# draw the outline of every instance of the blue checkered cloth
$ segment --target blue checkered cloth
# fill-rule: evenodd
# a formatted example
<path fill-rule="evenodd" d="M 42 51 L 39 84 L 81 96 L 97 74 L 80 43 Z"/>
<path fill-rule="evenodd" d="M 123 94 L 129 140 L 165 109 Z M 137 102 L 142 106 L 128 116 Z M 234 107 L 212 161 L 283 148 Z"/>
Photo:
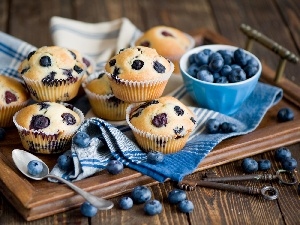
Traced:
<path fill-rule="evenodd" d="M 202 161 L 213 149 L 218 144 L 223 140 L 236 136 L 244 135 L 253 131 L 257 128 L 266 113 L 270 108 L 281 100 L 283 93 L 280 88 L 259 82 L 254 91 L 237 112 L 229 116 L 213 111 L 193 106 L 189 106 L 196 116 L 197 125 L 184 148 L 176 153 L 165 155 L 163 162 L 155 165 L 151 164 L 146 161 L 146 153 L 142 151 L 136 142 L 131 130 L 126 122 L 113 124 L 99 118 L 93 117 L 86 119 L 78 131 L 85 131 L 90 135 L 91 139 L 90 147 L 84 148 L 80 148 L 73 144 L 70 150 L 64 154 L 68 154 L 71 152 L 74 164 L 74 169 L 70 171 L 62 171 L 56 164 L 52 170 L 51 173 L 72 181 L 81 180 L 103 170 L 111 159 L 118 159 L 126 166 L 147 175 L 160 182 L 164 182 L 167 179 L 178 181 L 182 180 L 184 176 L 193 173 Z M 35 47 L 31 45 L 4 33 L 0 31 L 0 73 L 10 76 L 18 77 L 17 69 L 20 63 Z M 88 25 L 77 21 L 70 21 L 70 20 L 56 17 L 54 22 L 50 23 L 56 28 L 52 30 L 54 33 L 60 29 L 67 32 L 71 32 L 71 36 L 77 35 L 87 37 L 83 35 L 84 30 L 83 27 Z M 236 124 L 237 128 L 237 132 L 231 133 L 210 134 L 206 133 L 205 126 L 206 121 L 211 118 L 215 118 L 222 122 L 230 122 Z M 184 103 L 190 102 L 190 97 L 182 84 L 170 94 Z M 84 95 L 75 105 L 85 113 L 89 112 L 90 108 L 88 101 Z M 130 22 L 125 18 L 116 22 L 119 26 L 119 31 L 112 33 L 120 34 L 124 23 Z M 129 24 L 134 32 L 139 32 L 132 24 Z M 100 53 L 94 58 L 104 60 Z M 81 26 L 81 33 L 75 30 Z M 59 26 L 62 20 L 65 26 Z M 104 38 L 111 38 L 104 35 L 100 36 Z M 117 34 L 114 38 L 118 40 Z M 76 49 L 76 45 L 71 47 Z M 71 28 L 66 26 L 70 24 Z M 116 21 L 112 21 L 115 25 Z M 94 24 L 87 24 L 91 26 Z"/>

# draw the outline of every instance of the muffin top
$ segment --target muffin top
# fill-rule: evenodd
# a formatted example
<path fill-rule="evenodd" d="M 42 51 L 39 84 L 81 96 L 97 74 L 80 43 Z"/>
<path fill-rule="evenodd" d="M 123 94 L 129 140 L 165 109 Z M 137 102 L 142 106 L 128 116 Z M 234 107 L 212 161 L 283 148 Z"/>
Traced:
<path fill-rule="evenodd" d="M 73 83 L 81 79 L 85 71 L 86 65 L 83 63 L 81 58 L 78 59 L 76 54 L 72 51 L 62 47 L 56 46 L 45 46 L 40 48 L 35 51 L 30 52 L 25 60 L 21 64 L 18 69 L 18 73 L 19 72 L 23 78 L 27 78 L 36 81 L 40 81 L 45 85 L 52 86 L 57 84 L 61 81 L 66 81 L 69 83 Z"/>
<path fill-rule="evenodd" d="M 51 102 L 39 102 L 41 103 L 36 103 L 28 106 L 22 109 L 17 113 L 15 115 L 15 120 L 17 124 L 29 130 L 34 130 L 43 132 L 49 134 L 64 132 L 73 131 L 79 127 L 82 122 L 80 115 L 73 110 L 73 106 L 68 104 L 64 105 L 59 103 Z"/>
<path fill-rule="evenodd" d="M 133 108 L 129 114 L 129 120 L 132 125 L 139 130 L 145 132 L 152 134 L 175 137 L 173 138 L 177 139 L 183 137 L 190 134 L 193 130 L 195 126 L 196 122 L 195 117 L 192 111 L 177 99 L 173 97 L 169 96 L 165 96 L 157 99 L 145 102 L 134 108 Z"/>
<path fill-rule="evenodd" d="M 181 55 L 187 51 L 190 47 L 191 43 L 190 39 L 181 31 L 175 28 L 166 26 L 155 26 L 146 31 L 142 36 L 135 41 L 135 45 L 138 46 L 144 46 L 153 48 L 157 50 L 158 54 L 168 58 L 168 57 L 172 57 L 174 55 Z"/>
<path fill-rule="evenodd" d="M 172 62 L 158 54 L 155 49 L 141 46 L 137 46 L 135 47 L 127 48 L 120 50 L 118 54 L 111 58 L 107 63 L 105 67 L 106 73 L 107 71 L 112 78 L 118 81 L 122 80 L 133 81 L 144 81 L 163 80 L 167 77 L 168 79 L 174 69 Z"/>
<path fill-rule="evenodd" d="M 14 78 L 3 75 L 0 74 L 0 107 L 3 106 L 12 106 L 17 105 L 26 101 L 29 99 L 29 94 L 25 88 L 22 83 L 15 79 Z"/>
<path fill-rule="evenodd" d="M 103 72 L 102 72 L 98 75 L 96 75 L 92 74 L 86 82 L 85 88 L 89 90 L 91 92 L 95 94 L 102 95 L 111 95 L 113 94 L 112 91 L 107 74 L 106 74 Z"/>

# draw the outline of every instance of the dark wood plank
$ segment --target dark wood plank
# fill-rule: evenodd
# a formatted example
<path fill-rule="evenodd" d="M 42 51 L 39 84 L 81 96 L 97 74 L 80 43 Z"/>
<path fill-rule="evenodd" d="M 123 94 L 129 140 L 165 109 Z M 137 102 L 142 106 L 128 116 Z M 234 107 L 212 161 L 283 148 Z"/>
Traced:
<path fill-rule="evenodd" d="M 9 19 L 9 0 L 4 0 L 0 2 L 0 31 L 4 32 L 8 32 L 7 30 Z"/>

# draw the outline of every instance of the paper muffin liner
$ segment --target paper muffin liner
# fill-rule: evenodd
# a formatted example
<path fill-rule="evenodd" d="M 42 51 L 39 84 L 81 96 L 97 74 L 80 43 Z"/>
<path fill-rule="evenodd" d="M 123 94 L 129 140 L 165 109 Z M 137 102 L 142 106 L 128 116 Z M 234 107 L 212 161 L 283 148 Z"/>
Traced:
<path fill-rule="evenodd" d="M 117 81 L 112 77 L 110 73 L 105 73 L 108 75 L 110 82 L 111 87 L 115 96 L 120 99 L 126 102 L 140 102 L 155 99 L 161 97 L 168 81 L 173 72 L 174 68 L 174 63 L 170 62 L 171 67 L 169 71 L 160 79 L 159 80 L 141 81 L 133 81 L 121 79 Z"/>
<path fill-rule="evenodd" d="M 45 85 L 40 81 L 33 80 L 25 77 L 23 77 L 24 81 L 29 92 L 33 100 L 40 102 L 45 101 L 57 102 L 62 101 L 68 101 L 74 98 L 78 93 L 78 91 L 81 85 L 81 81 L 82 77 L 81 75 L 75 82 L 73 81 L 63 80 L 59 80 L 54 84 L 56 85 L 49 86 Z"/>
<path fill-rule="evenodd" d="M 16 116 L 19 112 L 18 110 L 13 117 L 13 121 L 18 131 L 23 147 L 28 151 L 33 153 L 46 154 L 56 154 L 61 153 L 67 150 L 71 145 L 72 138 L 73 136 L 84 120 L 84 116 L 82 112 L 78 108 L 74 107 L 73 111 L 79 115 L 81 123 L 76 127 L 72 130 L 68 131 L 60 131 L 56 133 L 47 133 L 42 131 L 36 130 L 30 130 L 19 125 L 16 120 Z M 61 103 L 65 105 L 69 104 Z"/>
<path fill-rule="evenodd" d="M 153 134 L 149 132 L 143 131 L 135 127 L 130 121 L 129 116 L 133 108 L 134 108 L 139 104 L 132 104 L 126 108 L 126 121 L 129 126 L 131 129 L 138 144 L 142 147 L 145 152 L 154 151 L 152 150 L 161 152 L 164 154 L 168 154 L 177 152 L 181 150 L 185 145 L 188 140 L 190 133 L 185 134 L 185 136 L 180 138 L 175 138 L 178 136 L 172 135 L 161 135 Z"/>
<path fill-rule="evenodd" d="M 86 88 L 86 84 L 91 80 L 92 80 L 94 76 L 93 77 L 94 73 L 86 80 L 87 81 L 82 83 L 82 86 L 87 96 L 93 111 L 96 116 L 106 120 L 110 120 L 114 121 L 125 120 L 126 116 L 126 109 L 130 103 L 126 102 L 123 101 L 117 98 L 112 94 L 106 95 L 100 95 L 92 92 L 88 89 Z"/>
<path fill-rule="evenodd" d="M 0 127 L 10 127 L 14 125 L 13 120 L 13 118 L 14 114 L 24 107 L 28 104 L 29 100 L 28 100 L 22 103 L 16 104 L 15 104 L 11 106 L 0 106 Z"/>

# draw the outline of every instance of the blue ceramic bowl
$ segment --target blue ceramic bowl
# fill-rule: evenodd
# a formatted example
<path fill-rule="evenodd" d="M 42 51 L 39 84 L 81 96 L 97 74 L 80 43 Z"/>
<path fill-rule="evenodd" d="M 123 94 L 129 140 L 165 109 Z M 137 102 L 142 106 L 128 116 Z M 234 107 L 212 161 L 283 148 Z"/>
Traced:
<path fill-rule="evenodd" d="M 262 68 L 261 62 L 256 56 L 246 50 L 245 52 L 253 57 L 258 61 L 259 69 L 257 73 L 250 78 L 240 82 L 223 84 L 219 83 L 211 83 L 199 80 L 193 77 L 187 73 L 188 65 L 188 59 L 191 54 L 199 52 L 205 49 L 210 49 L 215 52 L 222 49 L 227 50 L 235 51 L 238 47 L 233 47 L 235 46 L 212 44 L 214 45 L 205 45 L 191 49 L 181 57 L 180 62 L 180 69 L 187 91 L 200 107 L 205 108 L 229 115 L 237 111 L 253 91 L 256 85 L 261 74 Z"/>

